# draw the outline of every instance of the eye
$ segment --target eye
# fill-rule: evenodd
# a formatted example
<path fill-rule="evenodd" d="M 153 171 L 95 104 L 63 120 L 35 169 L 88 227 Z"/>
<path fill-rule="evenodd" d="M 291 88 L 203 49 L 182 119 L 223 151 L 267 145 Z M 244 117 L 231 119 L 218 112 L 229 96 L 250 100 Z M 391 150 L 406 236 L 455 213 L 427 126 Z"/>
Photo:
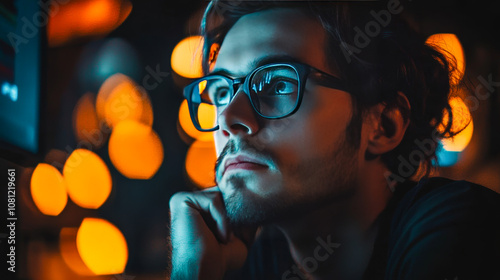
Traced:
<path fill-rule="evenodd" d="M 257 84 L 252 85 L 252 90 L 260 95 L 274 96 L 287 95 L 291 95 L 297 93 L 297 81 L 282 77 L 278 77 L 268 81 L 264 80 L 261 81 Z"/>
<path fill-rule="evenodd" d="M 280 80 L 275 82 L 273 87 L 274 89 L 274 94 L 279 95 L 289 95 L 295 93 L 297 90 L 297 85 L 293 82 L 288 81 L 284 80 Z"/>
<path fill-rule="evenodd" d="M 217 88 L 215 92 L 213 93 L 212 98 L 211 98 L 214 105 L 219 106 L 223 106 L 228 104 L 230 100 L 230 96 L 229 89 L 226 87 L 219 87 L 221 88 Z"/>

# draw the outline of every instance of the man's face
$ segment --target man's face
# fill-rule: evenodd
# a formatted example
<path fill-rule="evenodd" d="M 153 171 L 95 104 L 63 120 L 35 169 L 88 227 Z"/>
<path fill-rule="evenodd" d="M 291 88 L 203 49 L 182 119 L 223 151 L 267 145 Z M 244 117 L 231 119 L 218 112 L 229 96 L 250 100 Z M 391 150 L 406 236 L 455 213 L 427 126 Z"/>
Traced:
<path fill-rule="evenodd" d="M 339 198 L 353 190 L 358 160 L 360 154 L 358 149 L 346 141 L 346 129 L 350 122 L 352 113 L 351 97 L 347 92 L 315 85 L 313 79 L 308 79 L 300 108 L 296 113 L 286 118 L 273 120 L 260 117 L 253 109 L 248 98 L 240 89 L 230 104 L 221 112 L 218 120 L 220 128 L 215 134 L 216 147 L 219 158 L 216 170 L 216 179 L 223 196 L 230 221 L 236 225 L 256 225 L 291 218 L 295 215 Z M 288 56 L 338 77 L 336 72 L 328 67 L 324 51 L 325 41 L 324 29 L 318 22 L 305 16 L 299 10 L 285 9 L 274 9 L 248 15 L 241 18 L 228 33 L 220 49 L 214 71 L 225 70 L 235 77 L 245 76 L 258 66 L 262 60 L 268 61 L 274 57 Z"/>

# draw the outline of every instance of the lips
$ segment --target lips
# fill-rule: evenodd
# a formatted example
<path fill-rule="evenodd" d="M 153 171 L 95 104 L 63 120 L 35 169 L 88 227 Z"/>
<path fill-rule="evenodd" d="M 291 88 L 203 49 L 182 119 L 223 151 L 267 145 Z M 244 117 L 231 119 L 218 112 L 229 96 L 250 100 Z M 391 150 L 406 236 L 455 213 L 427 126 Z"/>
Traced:
<path fill-rule="evenodd" d="M 222 176 L 228 171 L 231 170 L 239 169 L 248 170 L 256 170 L 265 168 L 269 167 L 263 162 L 256 158 L 250 156 L 240 155 L 239 156 L 228 158 L 225 161 Z"/>

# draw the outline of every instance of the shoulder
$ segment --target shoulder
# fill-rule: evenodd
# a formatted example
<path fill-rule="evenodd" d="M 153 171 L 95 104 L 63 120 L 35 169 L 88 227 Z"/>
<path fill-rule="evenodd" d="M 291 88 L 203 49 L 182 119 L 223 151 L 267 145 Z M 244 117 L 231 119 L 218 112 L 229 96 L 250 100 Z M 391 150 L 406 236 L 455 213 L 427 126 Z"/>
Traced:
<path fill-rule="evenodd" d="M 403 227 L 407 229 L 409 224 L 422 226 L 425 228 L 413 228 L 412 230 L 424 229 L 432 226 L 431 221 L 435 226 L 437 221 L 439 225 L 453 224 L 458 221 L 475 223 L 482 222 L 488 223 L 495 216 L 500 215 L 500 194 L 484 187 L 467 181 L 455 181 L 444 178 L 437 177 L 435 178 L 425 179 L 421 181 L 404 195 L 400 201 L 394 214 L 393 227 Z"/>
<path fill-rule="evenodd" d="M 404 195 L 400 201 L 394 213 L 389 236 L 389 256 L 387 270 L 388 279 L 482 279 L 482 277 L 491 277 L 496 269 L 494 264 L 500 262 L 500 194 L 481 186 L 465 181 L 454 181 L 443 178 L 424 179 Z"/>
<path fill-rule="evenodd" d="M 423 225 L 431 220 L 435 222 L 438 220 L 446 224 L 459 220 L 463 222 L 468 220 L 475 222 L 484 217 L 484 221 L 491 220 L 491 217 L 485 216 L 478 217 L 477 215 L 492 211 L 492 214 L 500 215 L 500 194 L 484 187 L 467 181 L 455 181 L 445 178 L 437 177 L 435 178 L 425 179 L 421 181 L 404 195 L 397 206 L 394 216 L 393 225 L 398 224 L 406 227 L 409 223 Z"/>

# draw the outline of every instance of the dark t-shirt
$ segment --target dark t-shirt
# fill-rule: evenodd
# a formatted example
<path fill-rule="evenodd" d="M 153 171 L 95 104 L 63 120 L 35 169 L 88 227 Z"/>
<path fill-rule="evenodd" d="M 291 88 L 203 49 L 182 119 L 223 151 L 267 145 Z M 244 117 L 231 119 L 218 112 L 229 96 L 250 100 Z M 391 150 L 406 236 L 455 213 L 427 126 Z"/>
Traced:
<path fill-rule="evenodd" d="M 364 273 L 363 280 L 376 280 L 380 279 L 395 280 L 445 280 L 500 279 L 500 194 L 481 186 L 465 181 L 454 181 L 443 178 L 422 179 L 418 184 L 409 182 L 399 186 L 389 204 L 379 217 L 380 226 L 370 262 Z M 293 272 L 296 267 L 290 255 L 286 241 L 279 231 L 271 227 L 267 227 L 252 246 L 244 268 L 240 271 L 227 275 L 226 279 L 305 279 Z"/>

